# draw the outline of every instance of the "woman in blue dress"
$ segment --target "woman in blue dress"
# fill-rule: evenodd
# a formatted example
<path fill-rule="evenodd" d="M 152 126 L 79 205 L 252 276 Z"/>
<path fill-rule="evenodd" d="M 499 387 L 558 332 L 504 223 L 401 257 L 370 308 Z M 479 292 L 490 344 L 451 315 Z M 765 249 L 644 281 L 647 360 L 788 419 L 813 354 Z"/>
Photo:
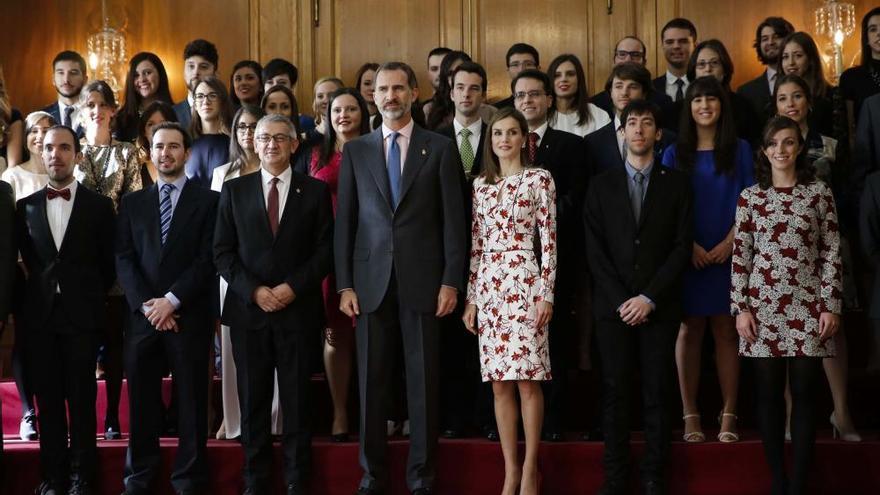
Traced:
<path fill-rule="evenodd" d="M 747 142 L 737 138 L 735 117 L 728 95 L 715 77 L 699 77 L 688 87 L 681 116 L 677 143 L 666 149 L 661 162 L 666 166 L 680 169 L 690 174 L 693 186 L 695 228 L 692 266 L 685 272 L 684 318 L 676 344 L 676 356 L 685 425 L 683 439 L 688 442 L 701 442 L 705 440 L 700 421 L 696 397 L 699 384 L 702 342 L 706 327 L 710 327 L 715 341 L 716 364 L 723 403 L 718 419 L 720 425 L 719 442 L 736 442 L 739 438 L 736 426 L 736 413 L 739 370 L 738 339 L 734 320 L 730 313 L 730 260 L 733 244 L 733 230 L 737 201 L 741 191 L 754 183 L 752 150 Z"/>

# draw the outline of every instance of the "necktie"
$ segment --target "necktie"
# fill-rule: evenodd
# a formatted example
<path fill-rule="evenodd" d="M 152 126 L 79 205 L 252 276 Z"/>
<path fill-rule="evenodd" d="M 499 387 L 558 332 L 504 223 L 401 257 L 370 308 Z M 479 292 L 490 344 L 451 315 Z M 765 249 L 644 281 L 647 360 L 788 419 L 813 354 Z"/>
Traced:
<path fill-rule="evenodd" d="M 67 106 L 64 111 L 63 119 L 62 124 L 63 125 L 70 127 L 72 127 L 71 119 L 74 108 L 73 106 Z"/>
<path fill-rule="evenodd" d="M 46 189 L 46 199 L 62 198 L 66 201 L 70 201 L 70 189 L 66 188 L 59 190 L 48 187 Z"/>
<path fill-rule="evenodd" d="M 684 96 L 683 90 L 684 82 L 681 78 L 677 78 L 674 83 L 677 87 L 674 101 L 678 102 L 682 100 Z"/>
<path fill-rule="evenodd" d="M 161 241 L 163 246 L 165 245 L 170 229 L 173 211 L 172 205 L 171 194 L 176 187 L 174 184 L 164 184 L 161 189 L 160 212 L 160 223 Z"/>
<path fill-rule="evenodd" d="M 645 177 L 642 172 L 636 172 L 634 175 L 634 180 L 635 184 L 633 189 L 633 193 L 631 197 L 631 202 L 636 224 L 640 221 L 641 210 L 644 194 L 644 187 Z"/>
<path fill-rule="evenodd" d="M 458 133 L 461 137 L 461 144 L 459 150 L 462 163 L 466 177 L 469 176 L 471 173 L 475 157 L 475 154 L 473 148 L 469 139 L 472 133 L 468 128 L 464 128 Z"/>
<path fill-rule="evenodd" d="M 268 219 L 273 236 L 277 234 L 279 223 L 279 195 L 277 185 L 280 179 L 273 177 L 270 182 L 270 188 L 267 203 L 267 211 Z"/>
<path fill-rule="evenodd" d="M 534 164 L 535 162 L 539 136 L 536 132 L 530 132 L 528 136 L 527 147 L 527 154 L 530 164 Z"/>
<path fill-rule="evenodd" d="M 387 160 L 388 174 L 394 210 L 399 205 L 400 196 L 401 161 L 400 147 L 397 142 L 399 133 L 393 131 L 390 135 L 389 151 Z"/>

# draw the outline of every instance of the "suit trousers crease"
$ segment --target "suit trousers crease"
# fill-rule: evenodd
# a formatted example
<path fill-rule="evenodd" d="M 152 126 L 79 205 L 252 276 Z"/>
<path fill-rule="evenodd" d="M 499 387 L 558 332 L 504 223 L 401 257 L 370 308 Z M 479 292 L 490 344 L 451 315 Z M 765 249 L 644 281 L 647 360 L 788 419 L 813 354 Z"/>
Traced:
<path fill-rule="evenodd" d="M 207 419 L 208 385 L 205 378 L 212 335 L 210 320 L 201 325 L 183 326 L 178 333 L 156 331 L 141 313 L 130 315 L 125 342 L 125 357 L 128 386 L 131 431 L 125 469 L 125 483 L 128 490 L 135 492 L 148 492 L 160 467 L 161 459 L 159 439 L 164 428 L 164 404 L 162 398 L 162 381 L 168 364 L 171 368 L 177 393 L 178 445 L 170 481 L 176 490 L 205 488 L 208 482 L 207 449 Z"/>
<path fill-rule="evenodd" d="M 410 446 L 406 472 L 407 487 L 411 490 L 432 487 L 436 466 L 435 456 L 438 432 L 439 322 L 433 314 L 417 312 L 399 305 L 396 278 L 392 275 L 388 290 L 378 308 L 373 313 L 365 313 L 358 317 L 356 334 L 361 412 L 360 424 L 361 438 L 359 459 L 364 472 L 360 487 L 382 489 L 388 486 L 386 423 L 391 396 L 392 371 L 394 338 L 402 340 L 410 430 Z"/>
<path fill-rule="evenodd" d="M 623 481 L 629 477 L 631 396 L 636 368 L 641 371 L 641 396 L 643 404 L 643 417 L 646 447 L 641 469 L 643 480 L 663 480 L 671 443 L 671 423 L 670 406 L 673 399 L 673 378 L 674 350 L 678 324 L 666 322 L 649 322 L 632 328 L 619 320 L 598 320 L 596 327 L 596 338 L 601 358 L 603 387 L 603 427 L 605 438 L 604 461 L 606 480 Z"/>
<path fill-rule="evenodd" d="M 264 328 L 249 328 L 231 327 L 230 332 L 237 374 L 239 399 L 241 410 L 241 438 L 244 451 L 244 478 L 246 486 L 265 491 L 270 485 L 272 461 L 271 415 L 275 376 L 277 372 L 283 427 L 281 443 L 284 463 L 283 469 L 285 484 L 308 484 L 311 461 L 310 398 L 310 339 L 303 328 L 282 328 L 271 323 Z"/>

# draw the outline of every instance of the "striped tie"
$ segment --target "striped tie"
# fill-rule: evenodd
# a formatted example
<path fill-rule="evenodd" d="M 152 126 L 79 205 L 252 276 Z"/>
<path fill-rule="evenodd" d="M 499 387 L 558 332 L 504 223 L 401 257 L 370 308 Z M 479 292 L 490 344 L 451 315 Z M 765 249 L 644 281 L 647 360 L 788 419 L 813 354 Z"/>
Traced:
<path fill-rule="evenodd" d="M 161 236 L 162 245 L 165 245 L 170 229 L 173 211 L 171 197 L 171 193 L 176 187 L 172 184 L 164 184 L 161 190 L 162 196 L 160 204 L 160 214 Z"/>

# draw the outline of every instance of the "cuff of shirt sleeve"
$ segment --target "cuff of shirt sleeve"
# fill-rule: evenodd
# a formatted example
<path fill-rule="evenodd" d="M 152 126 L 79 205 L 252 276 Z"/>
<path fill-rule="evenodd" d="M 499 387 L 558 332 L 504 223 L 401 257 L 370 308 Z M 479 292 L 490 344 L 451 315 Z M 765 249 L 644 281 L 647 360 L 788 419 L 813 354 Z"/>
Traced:
<path fill-rule="evenodd" d="M 640 297 L 651 306 L 652 310 L 654 310 L 656 309 L 656 305 L 650 298 L 643 294 L 640 294 Z"/>
<path fill-rule="evenodd" d="M 170 291 L 166 293 L 164 297 L 170 301 L 174 307 L 175 310 L 178 310 L 181 304 L 180 300 L 171 292 Z"/>

